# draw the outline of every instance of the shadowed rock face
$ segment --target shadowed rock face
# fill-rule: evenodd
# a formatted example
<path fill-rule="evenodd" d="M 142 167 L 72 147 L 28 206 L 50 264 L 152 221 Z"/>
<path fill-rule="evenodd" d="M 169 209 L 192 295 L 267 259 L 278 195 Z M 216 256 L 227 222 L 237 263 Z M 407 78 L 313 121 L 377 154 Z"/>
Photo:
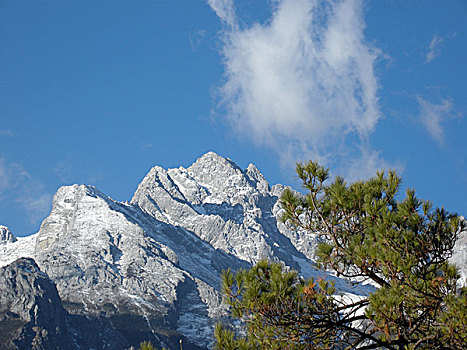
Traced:
<path fill-rule="evenodd" d="M 123 349 L 129 346 L 125 337 L 115 330 L 108 320 L 74 315 L 69 314 L 63 306 L 56 287 L 46 274 L 41 271 L 33 259 L 27 258 L 20 258 L 9 265 L 0 269 L 0 349 L 31 349 L 35 350 L 62 349 Z"/>
<path fill-rule="evenodd" d="M 156 346 L 179 349 L 179 340 L 183 340 L 183 349 L 206 349 L 211 344 L 214 324 L 228 315 L 219 293 L 221 269 L 245 268 L 263 258 L 278 260 L 308 276 L 323 276 L 323 272 L 314 270 L 313 253 L 317 237 L 289 230 L 276 219 L 280 214 L 278 199 L 284 188 L 280 185 L 270 186 L 253 164 L 243 170 L 229 160 L 211 152 L 202 156 L 190 167 L 165 170 L 157 166 L 150 170 L 138 187 L 130 203 L 117 202 L 91 186 L 77 185 L 61 187 L 54 196 L 52 210 L 36 235 L 0 244 L 0 265 L 13 264 L 8 267 L 10 276 L 1 287 L 3 300 L 0 324 L 0 339 L 9 346 L 0 343 L 0 349 L 16 346 L 13 339 L 20 339 L 29 345 L 49 341 L 65 341 L 58 348 L 126 349 L 148 339 Z M 35 301 L 39 290 L 47 290 L 52 296 L 42 298 L 52 303 L 33 304 L 20 314 L 12 300 L 21 293 Z M 373 287 L 360 285 L 355 291 L 341 279 L 330 276 L 338 289 L 351 293 L 366 293 Z M 13 276 L 24 275 L 30 279 L 29 289 L 19 290 Z M 46 317 L 32 318 L 28 314 L 35 308 L 56 316 L 56 321 Z M 20 264 L 12 261 L 22 256 L 32 257 L 36 262 L 25 260 Z M 36 280 L 48 286 L 36 291 Z M 73 347 L 66 347 L 71 340 Z"/>
<path fill-rule="evenodd" d="M 69 348 L 73 347 L 72 338 L 66 320 L 67 313 L 63 308 L 56 288 L 52 281 L 44 274 L 40 270 L 36 263 L 31 259 L 19 259 L 6 267 L 0 269 L 0 349 L 24 349 L 29 348 L 36 349 Z"/>
<path fill-rule="evenodd" d="M 18 240 L 16 238 L 13 234 L 8 228 L 8 227 L 0 225 L 0 244 L 12 243 Z"/>

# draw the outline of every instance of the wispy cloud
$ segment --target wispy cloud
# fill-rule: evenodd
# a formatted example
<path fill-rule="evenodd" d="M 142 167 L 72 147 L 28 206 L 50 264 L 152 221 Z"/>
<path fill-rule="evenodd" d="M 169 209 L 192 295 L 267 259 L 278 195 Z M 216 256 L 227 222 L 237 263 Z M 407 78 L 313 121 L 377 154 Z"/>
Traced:
<path fill-rule="evenodd" d="M 151 143 L 143 143 L 145 144 L 141 144 L 141 146 L 140 146 L 142 150 L 158 150 L 158 147 L 155 145 Z"/>
<path fill-rule="evenodd" d="M 205 40 L 207 32 L 206 30 L 198 30 L 191 32 L 189 35 L 189 40 L 191 49 L 195 52 L 196 52 L 201 45 Z"/>
<path fill-rule="evenodd" d="M 239 134 L 245 135 L 257 143 L 276 149 L 284 163 L 311 158 L 327 163 L 341 164 L 352 153 L 354 158 L 363 161 L 367 160 L 377 168 L 386 165 L 369 146 L 368 139 L 381 116 L 378 101 L 378 84 L 375 72 L 376 61 L 381 57 L 379 50 L 365 41 L 364 34 L 365 25 L 361 0 L 330 1 L 292 0 L 273 1 L 273 11 L 269 22 L 247 27 L 237 18 L 231 0 L 208 0 L 209 5 L 226 25 L 224 31 L 223 52 L 225 81 L 219 89 L 219 97 L 231 124 Z M 357 146 L 349 153 L 349 142 Z"/>
<path fill-rule="evenodd" d="M 377 171 L 393 169 L 400 173 L 404 172 L 405 166 L 401 161 L 389 162 L 381 157 L 381 153 L 368 147 L 361 147 L 360 152 L 360 156 L 355 158 L 350 158 L 345 161 L 343 165 L 346 171 L 346 180 L 351 182 L 356 180 L 368 178 L 375 175 L 375 171 Z"/>
<path fill-rule="evenodd" d="M 233 26 L 234 25 L 236 20 L 235 15 L 234 7 L 233 4 L 233 0 L 208 0 L 207 2 L 212 9 L 220 19 L 229 25 Z"/>
<path fill-rule="evenodd" d="M 423 125 L 432 137 L 441 144 L 444 144 L 444 129 L 442 124 L 447 120 L 458 118 L 462 115 L 454 112 L 454 109 L 452 101 L 447 99 L 444 99 L 438 104 L 428 101 L 417 95 L 417 101 L 419 105 L 420 114 L 419 116 L 421 121 Z"/>
<path fill-rule="evenodd" d="M 5 191 L 8 186 L 9 178 L 9 176 L 6 168 L 4 159 L 1 159 L 0 157 L 0 201 L 2 198 L 3 192 Z"/>
<path fill-rule="evenodd" d="M 72 169 L 73 160 L 71 156 L 67 156 L 67 158 L 61 160 L 56 163 L 52 170 L 58 178 L 59 179 L 61 183 L 67 183 L 71 181 L 73 176 L 73 167 Z"/>
<path fill-rule="evenodd" d="M 432 61 L 441 54 L 441 46 L 443 42 L 443 38 L 437 35 L 434 35 L 429 45 L 425 58 L 426 58 L 426 62 L 429 63 Z"/>
<path fill-rule="evenodd" d="M 44 187 L 38 180 L 33 178 L 20 164 L 7 162 L 4 158 L 0 158 L 0 201 L 10 201 L 19 204 L 26 212 L 29 219 L 32 224 L 37 224 L 50 210 L 52 199 L 51 195 L 45 191 Z"/>

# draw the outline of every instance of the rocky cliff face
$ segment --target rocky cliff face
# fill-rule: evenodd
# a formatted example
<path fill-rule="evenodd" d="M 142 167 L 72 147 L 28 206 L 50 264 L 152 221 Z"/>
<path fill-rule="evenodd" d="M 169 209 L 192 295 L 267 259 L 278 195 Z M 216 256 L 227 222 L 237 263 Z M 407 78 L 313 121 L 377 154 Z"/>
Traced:
<path fill-rule="evenodd" d="M 299 270 L 300 266 L 295 258 L 305 260 L 312 257 L 315 241 L 311 238 L 300 238 L 288 230 L 276 220 L 279 209 L 277 201 L 284 187 L 277 185 L 271 188 L 260 172 L 251 164 L 246 170 L 242 170 L 231 161 L 211 152 L 203 156 L 187 169 L 182 168 L 165 170 L 159 167 L 152 168 L 136 190 L 131 203 L 155 219 L 177 227 L 182 227 L 192 232 L 215 248 L 235 256 L 249 263 L 255 262 L 262 258 L 276 258 Z"/>
<path fill-rule="evenodd" d="M 109 319 L 120 332 L 133 344 L 146 340 L 167 345 L 178 343 L 178 339 L 184 339 L 187 348 L 196 348 L 195 344 L 207 346 L 209 339 L 206 335 L 216 318 L 222 317 L 225 313 L 217 291 L 218 277 L 222 268 L 246 266 L 240 260 L 208 245 L 191 232 L 181 227 L 176 227 L 152 218 L 135 206 L 115 202 L 91 186 L 74 186 L 61 188 L 55 196 L 52 212 L 44 221 L 37 236 L 34 255 L 39 265 L 55 281 L 64 305 L 71 313 Z"/>
<path fill-rule="evenodd" d="M 55 285 L 66 313 L 65 318 L 73 331 L 74 348 L 123 349 L 148 339 L 155 345 L 178 349 L 181 338 L 185 349 L 205 349 L 211 344 L 214 323 L 227 316 L 219 291 L 221 269 L 246 267 L 262 258 L 277 260 L 296 269 L 306 276 L 323 275 L 314 268 L 313 255 L 317 237 L 289 230 L 277 220 L 280 211 L 278 199 L 284 187 L 280 185 L 270 186 L 259 171 L 252 165 L 243 171 L 230 160 L 208 152 L 188 168 L 168 169 L 153 167 L 143 180 L 128 204 L 115 201 L 91 186 L 75 185 L 60 188 L 54 197 L 52 210 L 36 235 L 0 244 L 0 264 L 6 265 L 21 256 L 32 257 Z M 364 285 L 354 289 L 343 280 L 331 276 L 339 290 L 355 294 L 366 293 L 373 287 Z M 92 333 L 92 346 L 80 336 Z"/>
<path fill-rule="evenodd" d="M 60 343 L 66 346 L 73 346 L 69 341 L 70 337 L 65 320 L 66 313 L 61 304 L 57 289 L 47 276 L 41 272 L 35 262 L 31 259 L 19 259 L 6 267 L 0 269 L 0 321 L 0 348 L 5 349 L 25 348 L 42 349 L 56 348 Z"/>
<path fill-rule="evenodd" d="M 0 244 L 12 243 L 18 240 L 16 238 L 6 226 L 0 225 Z"/>
<path fill-rule="evenodd" d="M 37 350 L 60 349 L 89 349 L 93 348 L 106 349 L 124 348 L 129 346 L 128 342 L 119 332 L 115 331 L 111 323 L 104 319 L 72 315 L 65 310 L 63 306 L 55 284 L 46 274 L 41 271 L 33 259 L 27 258 L 21 258 L 0 269 L 0 315 L 0 349 L 28 349 Z"/>

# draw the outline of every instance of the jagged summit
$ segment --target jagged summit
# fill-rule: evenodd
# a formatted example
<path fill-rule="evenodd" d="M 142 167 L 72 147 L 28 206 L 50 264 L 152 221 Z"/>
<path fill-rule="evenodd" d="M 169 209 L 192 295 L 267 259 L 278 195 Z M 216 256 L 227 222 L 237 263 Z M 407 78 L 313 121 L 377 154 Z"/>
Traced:
<path fill-rule="evenodd" d="M 17 240 L 14 234 L 10 231 L 8 227 L 1 225 L 0 226 L 0 244 L 12 243 L 13 242 L 17 241 Z"/>
<path fill-rule="evenodd" d="M 199 157 L 195 162 L 195 163 L 199 162 L 212 161 L 225 161 L 230 160 L 229 158 L 225 158 L 213 151 L 208 151 Z"/>
<path fill-rule="evenodd" d="M 264 177 L 254 166 L 250 166 L 247 170 L 243 170 L 232 161 L 213 152 L 208 152 L 187 168 L 182 167 L 166 170 L 158 166 L 152 168 L 139 185 L 131 201 L 133 205 L 139 206 L 142 210 L 161 221 L 169 223 L 177 223 L 190 217 L 208 214 L 218 214 L 211 210 L 217 207 L 237 205 L 245 207 L 246 203 L 254 206 L 254 201 L 261 197 L 270 195 L 269 186 Z"/>
<path fill-rule="evenodd" d="M 250 186 L 255 190 L 259 188 L 266 190 L 270 187 L 264 177 L 254 165 L 250 165 L 247 169 L 243 170 L 236 164 L 228 158 L 224 158 L 212 152 L 208 152 L 197 160 L 196 162 L 187 169 L 187 172 L 200 183 L 205 185 L 220 195 L 223 191 L 230 197 L 237 197 L 238 194 L 247 194 L 251 193 Z"/>
<path fill-rule="evenodd" d="M 188 169 L 194 169 L 204 167 L 210 169 L 214 168 L 215 169 L 219 169 L 226 168 L 236 171 L 234 170 L 242 171 L 240 167 L 234 162 L 231 159 L 223 157 L 216 153 L 215 152 L 209 151 L 197 159 Z"/>
<path fill-rule="evenodd" d="M 109 198 L 107 195 L 100 191 L 95 187 L 91 185 L 83 184 L 75 184 L 71 185 L 61 186 L 57 191 L 54 197 L 59 196 L 69 196 L 67 202 L 70 202 L 70 200 L 73 196 L 78 197 L 84 195 L 90 196 L 94 197 Z"/>

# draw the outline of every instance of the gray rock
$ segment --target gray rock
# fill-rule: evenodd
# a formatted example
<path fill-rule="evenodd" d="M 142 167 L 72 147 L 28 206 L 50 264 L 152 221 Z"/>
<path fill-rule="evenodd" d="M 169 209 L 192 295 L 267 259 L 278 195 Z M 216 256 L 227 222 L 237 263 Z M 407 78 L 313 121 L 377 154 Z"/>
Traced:
<path fill-rule="evenodd" d="M 112 324 L 108 320 L 69 314 L 64 308 L 55 285 L 46 274 L 41 271 L 35 261 L 29 258 L 21 258 L 0 269 L 0 349 L 31 349 L 36 350 L 59 349 L 125 349 L 129 347 L 129 343 L 122 334 L 115 330 Z"/>
<path fill-rule="evenodd" d="M 165 171 L 159 167 L 154 167 L 143 180 L 136 191 L 131 202 L 143 211 L 156 219 L 191 231 L 214 247 L 250 263 L 254 263 L 261 259 L 266 258 L 284 261 L 288 265 L 300 270 L 297 260 L 306 260 L 312 257 L 316 239 L 309 234 L 307 239 L 298 239 L 295 234 L 279 223 L 276 218 L 279 213 L 277 202 L 284 187 L 275 186 L 271 189 L 264 177 L 254 165 L 250 164 L 246 170 L 241 170 L 235 163 L 210 151 L 197 160 L 193 165 L 186 169 L 182 167 Z"/>
<path fill-rule="evenodd" d="M 25 258 L 17 260 L 6 267 L 0 268 L 0 349 L 48 349 L 57 348 L 64 349 L 73 347 L 72 336 L 69 331 L 66 321 L 67 312 L 62 308 L 59 296 L 54 284 L 45 274 L 41 272 L 34 260 Z"/>
<path fill-rule="evenodd" d="M 0 226 L 0 244 L 4 244 L 9 243 L 16 242 L 17 240 L 13 233 L 8 229 L 8 227 L 1 225 Z"/>
<path fill-rule="evenodd" d="M 177 346 L 179 339 L 184 339 L 184 349 L 197 348 L 197 344 L 207 347 L 211 340 L 212 329 L 216 321 L 225 316 L 227 310 L 221 303 L 218 289 L 221 268 L 247 266 L 234 257 L 215 249 L 188 230 L 159 221 L 143 212 L 138 207 L 116 202 L 93 187 L 75 185 L 61 188 L 54 197 L 52 212 L 43 222 L 36 240 L 35 255 L 38 263 L 56 284 L 65 308 L 72 314 L 111 320 L 117 330 L 124 335 L 130 344 L 135 346 L 144 340 L 150 340 L 154 345 Z M 201 325 L 210 332 L 201 332 L 197 325 Z"/>
<path fill-rule="evenodd" d="M 462 285 L 467 286 L 467 230 L 459 232 L 453 251 L 453 254 L 450 260 L 450 262 L 456 265 L 458 269 L 460 276 L 459 283 Z M 465 218 L 461 216 L 461 220 L 465 222 Z"/>

